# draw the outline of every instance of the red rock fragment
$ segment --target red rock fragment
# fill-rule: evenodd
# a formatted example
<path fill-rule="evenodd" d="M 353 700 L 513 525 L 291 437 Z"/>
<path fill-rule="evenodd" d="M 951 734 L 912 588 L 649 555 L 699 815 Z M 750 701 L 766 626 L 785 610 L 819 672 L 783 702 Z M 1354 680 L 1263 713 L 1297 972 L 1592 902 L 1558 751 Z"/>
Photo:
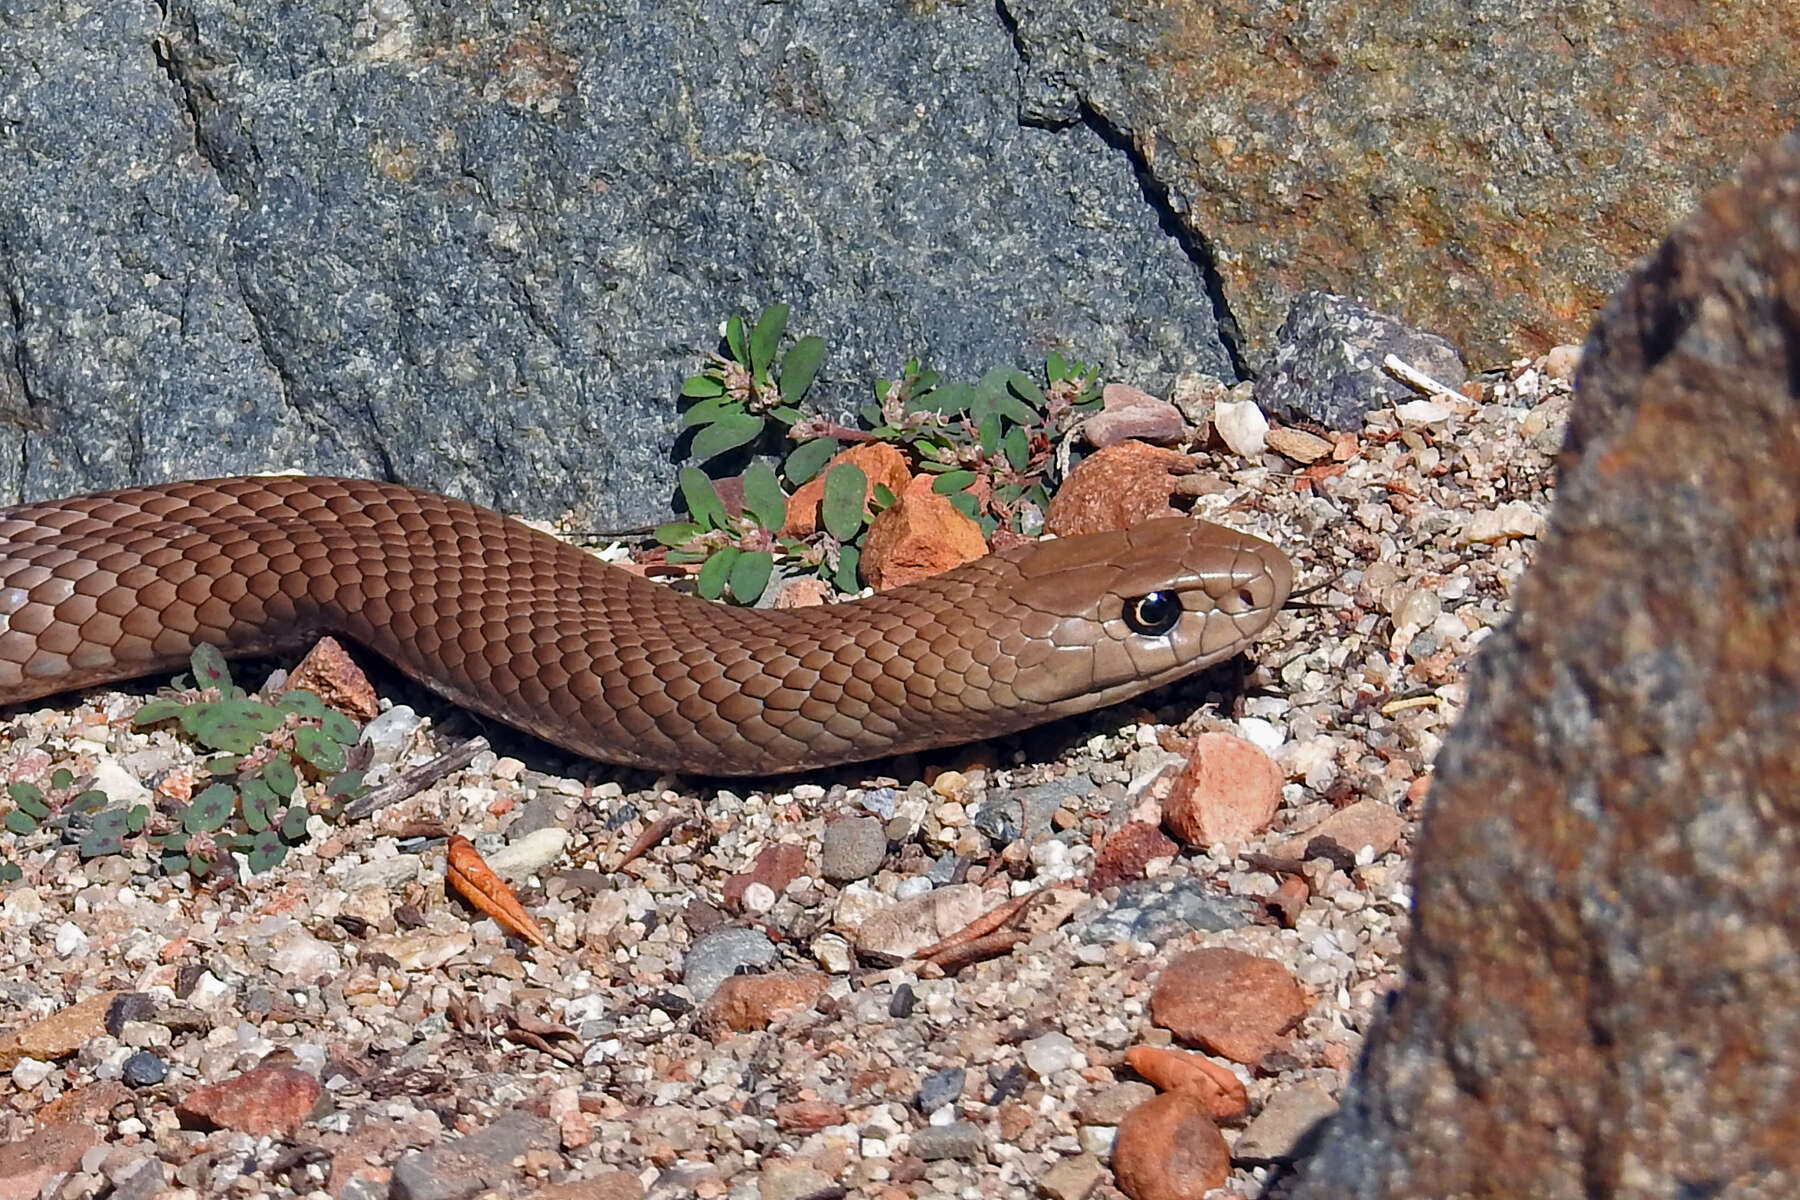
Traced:
<path fill-rule="evenodd" d="M 986 555 L 988 549 L 979 525 L 942 496 L 932 491 L 930 476 L 920 476 L 900 495 L 897 502 L 874 519 L 865 538 L 860 563 L 861 574 L 876 590 L 885 590 L 927 578 Z"/>
<path fill-rule="evenodd" d="M 729 877 L 723 887 L 722 898 L 727 907 L 741 908 L 744 891 L 751 883 L 762 883 L 779 896 L 790 883 L 806 871 L 806 854 L 804 848 L 795 844 L 778 843 L 765 846 L 757 855 L 748 871 Z"/>
<path fill-rule="evenodd" d="M 824 1100 L 815 1099 L 785 1102 L 777 1105 L 774 1114 L 777 1125 L 785 1131 L 806 1133 L 815 1132 L 833 1125 L 843 1124 L 847 1120 L 845 1111 L 840 1105 Z"/>
<path fill-rule="evenodd" d="M 1176 490 L 1175 477 L 1193 473 L 1196 464 L 1186 455 L 1137 441 L 1122 441 L 1095 452 L 1075 467 L 1052 500 L 1044 522 L 1049 532 L 1062 536 L 1121 529 L 1154 517 L 1175 515 L 1170 499 Z"/>
<path fill-rule="evenodd" d="M 372 685 L 341 644 L 327 635 L 319 639 L 290 674 L 285 685 L 287 689 L 304 689 L 316 693 L 327 706 L 360 721 L 372 720 L 379 712 L 378 701 Z"/>
<path fill-rule="evenodd" d="M 876 484 L 885 486 L 897 497 L 903 493 L 912 477 L 906 456 L 900 449 L 888 443 L 870 442 L 851 447 L 834 456 L 816 476 L 798 489 L 787 499 L 785 523 L 781 531 L 782 536 L 800 538 L 809 537 L 821 527 L 820 508 L 824 495 L 825 479 L 831 468 L 841 463 L 853 464 L 863 471 L 867 479 L 865 504 L 872 498 Z"/>
<path fill-rule="evenodd" d="M 1163 804 L 1164 825 L 1173 836 L 1187 846 L 1200 847 L 1248 840 L 1264 830 L 1280 805 L 1283 774 L 1267 753 L 1244 739 L 1225 733 L 1204 733 L 1195 738 L 1188 763 Z"/>
<path fill-rule="evenodd" d="M 1102 395 L 1103 410 L 1084 421 L 1081 428 L 1082 436 L 1092 446 L 1103 447 L 1130 439 L 1163 444 L 1179 442 L 1187 433 L 1186 421 L 1175 405 L 1128 385 L 1112 383 L 1104 387 Z"/>
<path fill-rule="evenodd" d="M 194 1089 L 177 1106 L 176 1112 L 183 1121 L 211 1127 L 236 1130 L 255 1135 L 292 1135 L 312 1111 L 321 1091 L 318 1079 L 294 1066 L 265 1064 L 232 1078 Z"/>
<path fill-rule="evenodd" d="M 1249 1109 L 1248 1095 L 1244 1085 L 1230 1069 L 1214 1063 L 1199 1055 L 1161 1047 L 1137 1046 L 1127 1051 L 1127 1062 L 1139 1075 L 1162 1091 L 1184 1090 L 1192 1093 L 1214 1121 L 1235 1121 L 1247 1116 Z"/>
<path fill-rule="evenodd" d="M 763 1029 L 812 1005 L 829 985 L 829 977 L 819 972 L 792 971 L 753 975 L 737 975 L 726 979 L 706 1002 L 701 1014 L 701 1023 L 716 1033 L 724 1031 L 746 1032 Z"/>
<path fill-rule="evenodd" d="M 0 1145 L 0 1197 L 27 1199 L 38 1197 L 52 1180 L 76 1171 L 85 1153 L 99 1141 L 97 1135 L 85 1125 L 71 1122 L 42 1123 L 36 1131 L 20 1139 Z"/>
<path fill-rule="evenodd" d="M 1179 851 L 1178 845 L 1166 836 L 1153 824 L 1143 821 L 1128 821 L 1106 839 L 1099 849 L 1088 883 L 1089 891 L 1096 893 L 1105 889 L 1143 878 L 1147 863 L 1153 859 L 1174 857 Z"/>
<path fill-rule="evenodd" d="M 1299 1022 L 1309 1008 L 1306 995 L 1285 967 L 1271 960 L 1228 948 L 1207 948 L 1180 954 L 1168 964 L 1152 990 L 1151 1011 L 1154 1022 L 1172 1031 L 1180 1041 L 1233 1061 L 1254 1066 L 1278 1045 L 1282 1034 Z"/>
<path fill-rule="evenodd" d="M 1378 858 L 1394 848 L 1405 829 L 1405 821 L 1392 807 L 1378 800 L 1362 800 L 1334 812 L 1311 828 L 1283 842 L 1276 853 L 1289 857 L 1326 857 L 1342 870 L 1352 869 L 1360 852 L 1367 847 Z"/>
<path fill-rule="evenodd" d="M 1229 1149 L 1199 1100 L 1190 1091 L 1172 1091 L 1157 1096 L 1134 1109 L 1119 1126 L 1113 1149 L 1113 1169 L 1119 1188 L 1133 1200 L 1199 1200 L 1207 1191 L 1224 1185 L 1230 1172 Z"/>

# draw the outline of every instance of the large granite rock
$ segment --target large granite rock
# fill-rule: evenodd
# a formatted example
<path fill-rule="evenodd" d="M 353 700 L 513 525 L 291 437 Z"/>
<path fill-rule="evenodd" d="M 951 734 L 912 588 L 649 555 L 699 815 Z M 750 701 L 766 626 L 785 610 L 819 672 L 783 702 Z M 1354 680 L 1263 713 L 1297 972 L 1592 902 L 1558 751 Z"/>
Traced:
<path fill-rule="evenodd" d="M 725 314 L 786 300 L 799 330 L 825 335 L 832 349 L 816 396 L 841 412 L 866 401 L 868 383 L 917 352 L 952 373 L 1037 362 L 1053 347 L 1111 365 L 1153 389 L 1182 369 L 1231 374 L 1202 269 L 1145 195 L 1133 163 L 1095 129 L 1021 126 L 1013 33 L 992 5 L 640 3 L 534 0 L 495 6 L 376 0 L 181 0 L 76 5 L 0 3 L 0 503 L 141 480 L 288 466 L 402 479 L 541 517 L 571 510 L 602 524 L 659 518 L 667 509 L 680 379 L 714 346 Z"/>
<path fill-rule="evenodd" d="M 1483 649 L 1469 711 L 1444 747 L 1418 849 L 1417 912 L 1404 985 L 1369 1039 L 1361 1067 L 1319 1155 L 1307 1165 L 1297 1197 L 1790 1197 L 1800 1193 L 1800 548 L 1800 134 L 1754 161 L 1740 184 L 1714 193 L 1609 306 L 1587 345 L 1551 529 L 1519 592 L 1516 618 Z"/>
<path fill-rule="evenodd" d="M 1417 0 L 1411 3 L 1293 3 L 1187 0 L 1121 6 L 1106 0 L 1006 0 L 1023 52 L 1028 115 L 1044 124 L 1087 123 L 1133 147 L 1176 220 L 1215 254 L 1220 287 L 1244 333 L 1250 365 L 1259 366 L 1288 303 L 1306 288 L 1342 293 L 1452 339 L 1475 367 L 1488 368 L 1579 335 L 1630 264 L 1751 150 L 1785 131 L 1800 101 L 1800 16 L 1792 5 L 1730 0 L 1704 5 L 1628 5 L 1552 0 L 1522 8 L 1509 0 Z"/>

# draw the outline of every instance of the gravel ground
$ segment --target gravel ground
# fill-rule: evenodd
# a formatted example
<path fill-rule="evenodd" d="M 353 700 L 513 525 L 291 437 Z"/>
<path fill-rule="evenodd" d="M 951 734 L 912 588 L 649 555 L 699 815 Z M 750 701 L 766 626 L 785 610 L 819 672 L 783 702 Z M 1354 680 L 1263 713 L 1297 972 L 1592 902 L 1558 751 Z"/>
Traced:
<path fill-rule="evenodd" d="M 1180 950 L 1223 945 L 1278 960 L 1311 998 L 1308 1014 L 1256 1071 L 1237 1066 L 1257 1114 L 1275 1097 L 1338 1092 L 1381 997 L 1396 983 L 1408 919 L 1411 834 L 1436 750 L 1464 704 L 1469 657 L 1507 608 L 1546 508 L 1569 389 L 1538 362 L 1485 382 L 1481 401 L 1442 397 L 1384 410 L 1317 465 L 1213 451 L 1202 460 L 1220 485 L 1195 511 L 1273 540 L 1294 558 L 1304 594 L 1242 662 L 1125 706 L 996 743 L 785 780 L 716 788 L 570 761 L 501 735 L 464 770 L 303 847 L 272 872 L 199 888 L 128 855 L 82 860 L 52 832 L 0 833 L 0 854 L 25 872 L 0 898 L 0 1032 L 61 1020 L 74 1027 L 64 1058 L 6 1055 L 13 1086 L 0 1109 L 0 1141 L 28 1145 L 60 1121 L 85 1117 L 99 1133 L 54 1195 L 469 1195 L 774 1197 L 1116 1195 L 1105 1165 L 1118 1117 L 1149 1090 L 1123 1063 L 1127 1048 L 1171 1040 L 1150 1022 L 1147 999 L 1160 967 Z M 1193 733 L 1230 731 L 1268 750 L 1288 778 L 1273 826 L 1249 844 L 1151 860 L 1147 879 L 1087 894 L 1097 845 L 1167 785 Z M 147 686 L 14 713 L 0 729 L 0 776 L 36 780 L 57 767 L 160 787 L 196 775 L 198 756 L 168 733 L 131 728 Z M 954 930 L 958 903 L 1042 889 L 1022 941 L 954 974 L 882 952 L 882 928 L 921 913 Z M 1286 923 L 1266 906 L 1292 835 L 1363 799 L 1397 810 L 1406 830 L 1388 853 L 1300 865 L 1311 895 Z M 323 1090 L 291 1134 L 191 1129 L 195 1089 L 218 1082 L 238 1112 L 297 1101 L 231 1090 L 258 1063 L 295 1069 Z M 445 836 L 469 836 L 549 932 L 551 946 L 532 949 L 444 893 Z M 382 716 L 380 761 L 411 767 L 471 733 L 468 716 L 393 686 L 402 704 Z M 734 1016 L 710 992 L 746 967 L 776 980 Z M 1282 1166 L 1241 1156 L 1225 1195 L 1257 1195 Z M 69 1006 L 112 990 L 129 994 L 98 1016 Z M 0 1194 L 36 1194 L 17 1166 L 0 1172 Z M 659 836 L 621 868 L 648 829 Z"/>

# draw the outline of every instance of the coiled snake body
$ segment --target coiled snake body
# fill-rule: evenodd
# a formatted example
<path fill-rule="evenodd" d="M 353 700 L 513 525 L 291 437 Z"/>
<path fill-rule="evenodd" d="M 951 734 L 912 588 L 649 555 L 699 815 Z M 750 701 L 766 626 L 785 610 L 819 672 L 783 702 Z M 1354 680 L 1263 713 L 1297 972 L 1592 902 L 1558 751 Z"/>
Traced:
<path fill-rule="evenodd" d="M 742 610 L 708 603 L 643 580 L 517 522 L 463 502 L 389 483 L 283 476 L 173 483 L 0 510 L 0 705 L 175 668 L 203 641 L 236 655 L 288 652 L 329 631 L 350 637 L 447 698 L 581 754 L 616 763 L 716 775 L 780 773 L 983 738 L 1115 702 L 1240 651 L 1284 603 L 1292 581 L 1289 561 L 1270 544 L 1203 522 L 1169 517 L 1115 533 L 1074 537 L 1005 550 L 928 580 L 844 605 L 780 611 Z"/>

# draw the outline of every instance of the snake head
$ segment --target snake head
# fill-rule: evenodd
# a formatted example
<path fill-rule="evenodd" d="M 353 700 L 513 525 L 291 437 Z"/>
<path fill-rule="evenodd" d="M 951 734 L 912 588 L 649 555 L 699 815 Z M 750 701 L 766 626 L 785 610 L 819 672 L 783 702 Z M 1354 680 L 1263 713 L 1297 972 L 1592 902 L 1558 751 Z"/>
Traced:
<path fill-rule="evenodd" d="M 1099 707 L 1171 681 L 1241 651 L 1267 625 L 1286 600 L 1293 581 L 1288 557 L 1270 543 L 1206 522 L 1182 517 L 1147 521 L 1121 533 L 1073 536 L 1014 550 L 1021 579 L 1010 595 L 1017 608 L 1016 628 L 1002 637 L 1019 670 L 1011 685 L 1019 698 L 1064 713 Z"/>

